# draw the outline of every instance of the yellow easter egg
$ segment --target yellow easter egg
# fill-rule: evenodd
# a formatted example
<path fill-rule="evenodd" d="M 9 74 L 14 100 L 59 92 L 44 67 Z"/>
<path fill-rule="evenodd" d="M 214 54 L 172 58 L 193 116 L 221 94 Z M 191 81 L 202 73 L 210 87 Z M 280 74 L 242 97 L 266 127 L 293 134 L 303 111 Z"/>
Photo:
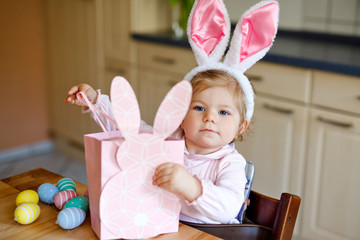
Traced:
<path fill-rule="evenodd" d="M 29 224 L 33 222 L 39 217 L 40 213 L 40 207 L 35 203 L 31 203 L 27 202 L 29 203 L 22 203 L 15 209 L 14 216 L 14 221 L 16 221 L 21 224 Z"/>
<path fill-rule="evenodd" d="M 38 204 L 39 200 L 39 197 L 36 191 L 32 190 L 25 190 L 21 192 L 20 192 L 17 197 L 16 200 L 16 206 L 18 206 L 22 203 L 30 202 L 33 203 Z"/>

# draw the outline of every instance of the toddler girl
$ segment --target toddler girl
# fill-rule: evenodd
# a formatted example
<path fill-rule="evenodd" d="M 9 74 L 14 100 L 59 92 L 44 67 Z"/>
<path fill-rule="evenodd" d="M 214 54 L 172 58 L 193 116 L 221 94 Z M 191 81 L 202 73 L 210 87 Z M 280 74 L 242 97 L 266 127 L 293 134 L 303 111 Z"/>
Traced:
<path fill-rule="evenodd" d="M 245 117 L 246 109 L 244 94 L 238 81 L 225 72 L 217 70 L 209 70 L 199 73 L 192 79 L 193 95 L 189 109 L 179 129 L 171 136 L 185 140 L 184 167 L 174 163 L 166 163 L 158 166 L 153 177 L 153 184 L 172 192 L 183 195 L 180 219 L 186 221 L 202 223 L 238 223 L 236 217 L 244 201 L 244 193 L 246 181 L 245 172 L 246 161 L 237 151 L 233 142 L 247 129 L 249 123 Z M 81 84 L 70 88 L 66 102 L 81 106 L 85 106 L 75 97 L 79 91 L 83 91 L 96 106 L 113 116 L 110 102 L 108 96 L 100 94 L 87 84 Z M 103 117 L 101 122 L 105 123 L 107 129 L 115 130 L 117 128 Z M 149 128 L 146 123 L 142 122 L 142 128 Z"/>

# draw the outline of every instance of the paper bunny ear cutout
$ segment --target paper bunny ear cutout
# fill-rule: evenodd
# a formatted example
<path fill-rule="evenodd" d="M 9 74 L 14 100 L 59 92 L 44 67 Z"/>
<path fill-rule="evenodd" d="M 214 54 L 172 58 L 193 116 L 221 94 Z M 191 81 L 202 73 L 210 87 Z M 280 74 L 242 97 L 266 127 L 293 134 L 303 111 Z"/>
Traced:
<path fill-rule="evenodd" d="M 254 109 L 254 95 L 253 90 L 249 81 L 244 74 L 244 72 L 263 57 L 269 50 L 276 35 L 278 26 L 279 6 L 277 1 L 262 1 L 255 5 L 245 12 L 237 24 L 233 36 L 229 50 L 225 58 L 224 62 L 220 62 L 225 52 L 230 35 L 230 30 L 231 26 L 228 13 L 222 0 L 196 0 L 194 4 L 189 18 L 187 31 L 189 42 L 196 58 L 198 66 L 191 71 L 185 76 L 184 80 L 190 81 L 197 73 L 212 69 L 225 71 L 238 80 L 244 92 L 247 110 L 246 115 L 247 121 L 251 119 Z"/>
<path fill-rule="evenodd" d="M 185 81 L 181 81 L 174 86 L 167 94 L 161 104 L 156 114 L 153 129 L 153 133 L 163 139 L 167 138 L 169 136 L 179 127 L 187 112 L 191 100 L 192 90 L 191 84 Z M 115 119 L 120 130 L 125 138 L 130 135 L 134 135 L 138 134 L 141 124 L 140 111 L 138 103 L 134 92 L 128 81 L 122 77 L 115 77 L 112 82 L 111 87 L 111 100 Z"/>
<path fill-rule="evenodd" d="M 153 130 L 155 135 L 161 136 L 164 139 L 172 134 L 179 127 L 185 116 L 188 110 L 191 100 L 192 92 L 192 88 L 190 83 L 186 81 L 181 81 L 174 86 L 167 94 L 161 104 L 155 116 Z"/>
<path fill-rule="evenodd" d="M 115 77 L 111 84 L 111 91 L 110 93 L 112 105 L 113 110 L 115 119 L 119 128 L 124 136 L 125 138 L 129 134 L 137 134 L 139 130 L 141 124 L 140 111 L 136 96 L 132 88 L 127 80 L 122 77 Z"/>

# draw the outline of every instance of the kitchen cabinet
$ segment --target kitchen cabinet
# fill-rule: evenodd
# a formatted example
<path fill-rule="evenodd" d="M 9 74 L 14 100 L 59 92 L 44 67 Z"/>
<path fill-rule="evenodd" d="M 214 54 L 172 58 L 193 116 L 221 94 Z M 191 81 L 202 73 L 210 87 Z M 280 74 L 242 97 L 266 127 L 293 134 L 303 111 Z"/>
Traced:
<path fill-rule="evenodd" d="M 305 163 L 306 135 L 308 112 L 306 107 L 277 100 L 258 96 L 256 99 L 254 122 L 250 129 L 249 135 L 244 137 L 244 141 L 236 143 L 238 151 L 247 159 L 254 163 L 256 172 L 252 189 L 278 199 L 282 192 L 290 192 L 298 195 L 302 195 L 302 186 Z"/>
<path fill-rule="evenodd" d="M 104 50 L 105 65 L 104 68 L 105 75 L 104 82 L 99 86 L 103 89 L 103 93 L 109 94 L 110 87 L 113 77 L 118 76 L 125 77 L 130 83 L 134 91 L 138 98 L 138 101 L 146 103 L 146 107 L 143 107 L 144 111 L 142 114 L 146 120 L 150 120 L 149 112 L 153 112 L 153 108 L 159 100 L 155 101 L 160 96 L 165 94 L 155 94 L 150 101 L 141 101 L 141 99 L 147 99 L 150 97 L 145 94 L 149 92 L 151 96 L 153 92 L 146 89 L 148 87 L 160 86 L 163 84 L 156 84 L 157 79 L 143 71 L 138 71 L 137 63 L 142 61 L 145 54 L 141 49 L 139 51 L 137 44 L 131 40 L 131 32 L 157 31 L 170 28 L 170 15 L 169 6 L 165 0 L 110 0 L 104 0 L 102 5 L 103 9 Z M 163 90 L 151 88 L 159 93 L 166 93 L 168 89 L 160 87 Z M 141 85 L 139 83 L 139 79 L 148 79 L 148 81 Z M 156 60 L 160 61 L 166 59 L 164 57 Z M 153 99 L 156 103 L 152 104 Z M 140 92 L 140 86 L 143 91 Z M 175 81 L 171 80 L 172 84 Z"/>
<path fill-rule="evenodd" d="M 238 150 L 249 160 L 254 162 L 257 176 L 254 180 L 253 189 L 276 198 L 280 196 L 282 192 L 287 191 L 296 194 L 301 195 L 301 189 L 303 178 L 303 173 L 305 160 L 306 138 L 308 111 L 307 107 L 310 100 L 311 80 L 311 70 L 260 62 L 251 67 L 246 74 L 252 83 L 257 94 L 255 100 L 255 110 L 249 136 L 244 135 L 244 141 L 237 143 Z"/>
<path fill-rule="evenodd" d="M 101 6 L 103 15 L 102 22 L 104 42 L 104 53 L 106 59 L 115 59 L 127 62 L 135 62 L 136 60 L 135 47 L 131 39 L 131 32 L 152 32 L 156 31 L 167 30 L 171 28 L 171 20 L 169 5 L 167 0 L 103 0 Z"/>
<path fill-rule="evenodd" d="M 139 70 L 138 75 L 140 80 L 139 97 L 138 96 L 141 113 L 141 117 L 147 124 L 152 125 L 157 111 L 159 107 L 167 92 L 181 79 L 181 75 L 172 74 L 166 73 L 160 73 L 156 71 L 152 70 Z"/>
<path fill-rule="evenodd" d="M 152 125 L 155 115 L 160 104 L 168 91 L 178 82 L 182 80 L 186 73 L 196 66 L 196 62 L 191 50 L 154 44 L 138 42 L 137 44 L 138 62 L 137 68 L 139 83 L 139 101 L 142 119 L 148 124 Z"/>
<path fill-rule="evenodd" d="M 325 240 L 332 240 L 359 239 L 360 233 L 359 225 L 360 211 L 358 200 L 360 196 L 358 184 L 360 181 L 360 177 L 358 171 L 360 167 L 360 118 L 353 117 L 327 111 L 314 109 L 311 113 L 308 156 L 307 161 L 305 190 L 303 199 L 305 220 L 303 222 L 304 237 L 307 239 Z"/>
<path fill-rule="evenodd" d="M 360 213 L 355 202 L 360 195 L 356 189 L 360 178 L 355 169 L 359 168 L 360 144 L 360 79 L 338 74 L 287 67 L 279 65 L 259 62 L 247 72 L 257 92 L 253 125 L 249 136 L 245 137 L 244 142 L 238 143 L 237 148 L 247 159 L 253 161 L 255 165 L 255 175 L 253 189 L 277 198 L 281 192 L 288 191 L 302 197 L 302 202 L 294 234 L 294 239 L 357 239 L 360 235 L 357 225 Z"/>
<path fill-rule="evenodd" d="M 360 215 L 360 207 L 358 203 L 360 196 L 358 189 L 360 178 L 358 171 L 360 167 L 360 102 L 359 97 L 360 79 L 353 77 L 316 71 L 314 75 L 313 106 L 311 112 L 307 162 L 303 202 L 304 206 L 303 237 L 307 239 L 325 240 L 339 240 L 360 239 L 359 223 Z"/>
<path fill-rule="evenodd" d="M 86 1 L 80 0 L 65 0 L 61 1 L 53 0 L 46 0 L 48 44 L 49 53 L 48 56 L 49 81 L 50 121 L 51 132 L 56 136 L 61 136 L 76 142 L 82 142 L 84 134 L 92 131 L 98 127 L 91 121 L 88 116 L 82 114 L 80 108 L 69 105 L 64 103 L 69 88 L 82 82 L 88 83 L 91 85 L 96 86 L 98 82 L 97 45 L 96 32 L 96 2 L 93 0 Z"/>
<path fill-rule="evenodd" d="M 110 90 L 112 79 L 117 76 L 121 76 L 128 80 L 133 88 L 136 94 L 138 93 L 138 87 L 136 79 L 137 74 L 133 66 L 128 62 L 119 61 L 115 59 L 106 59 L 105 64 L 104 72 L 105 76 L 104 77 L 104 81 L 100 84 L 101 92 L 108 95 L 110 94 Z"/>
<path fill-rule="evenodd" d="M 59 0 L 46 0 L 46 10 L 48 53 L 48 62 L 50 122 L 51 133 L 56 140 L 61 139 L 61 151 L 67 152 L 77 158 L 83 158 L 83 154 L 71 154 L 72 150 L 68 151 L 67 144 L 70 148 L 74 145 L 78 150 L 83 151 L 83 134 L 102 131 L 87 114 L 83 114 L 80 108 L 63 103 L 69 88 L 82 82 L 87 83 L 97 89 L 101 89 L 103 93 L 109 94 L 111 80 L 116 76 L 123 76 L 128 80 L 137 95 L 139 90 L 136 63 L 136 47 L 131 38 L 131 31 L 137 30 L 146 31 L 155 31 L 170 27 L 170 10 L 166 0 Z M 60 141 L 55 141 L 57 146 Z"/>
<path fill-rule="evenodd" d="M 116 76 L 121 76 L 127 79 L 132 86 L 136 94 L 138 93 L 138 89 L 136 73 L 133 69 L 132 65 L 135 60 L 133 52 L 135 51 L 134 46 L 131 40 L 131 1 L 126 0 L 104 0 L 102 5 L 103 9 L 103 20 L 104 54 L 104 80 L 99 86 L 104 94 L 109 94 L 112 79 Z"/>
<path fill-rule="evenodd" d="M 103 0 L 103 16 L 104 44 L 104 54 L 106 58 L 121 60 L 128 62 L 130 59 L 131 35 L 130 37 L 131 25 L 130 27 L 131 19 L 131 5 L 130 1 L 125 0 L 121 1 L 117 0 Z"/>
<path fill-rule="evenodd" d="M 255 176 L 252 189 L 278 199 L 282 192 L 289 192 L 302 196 L 302 192 L 304 177 L 306 154 L 306 147 L 309 111 L 308 106 L 310 101 L 311 85 L 311 70 L 262 62 L 258 62 L 245 73 L 252 83 L 256 92 L 254 117 L 250 126 L 248 136 L 245 133 L 243 142 L 236 142 L 237 150 L 248 160 L 252 161 L 255 166 Z M 300 212 L 294 233 L 294 235 L 298 235 L 300 230 L 301 208 Z"/>

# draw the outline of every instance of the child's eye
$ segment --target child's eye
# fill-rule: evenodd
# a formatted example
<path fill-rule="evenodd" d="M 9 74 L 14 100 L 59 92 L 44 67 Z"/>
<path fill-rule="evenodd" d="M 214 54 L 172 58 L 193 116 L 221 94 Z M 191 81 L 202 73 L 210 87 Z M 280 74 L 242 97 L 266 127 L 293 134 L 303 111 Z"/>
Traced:
<path fill-rule="evenodd" d="M 199 106 L 196 106 L 193 108 L 197 111 L 204 111 L 205 109 L 203 107 Z"/>
<path fill-rule="evenodd" d="M 223 115 L 229 115 L 229 112 L 222 110 L 218 112 L 220 113 L 218 114 Z"/>

